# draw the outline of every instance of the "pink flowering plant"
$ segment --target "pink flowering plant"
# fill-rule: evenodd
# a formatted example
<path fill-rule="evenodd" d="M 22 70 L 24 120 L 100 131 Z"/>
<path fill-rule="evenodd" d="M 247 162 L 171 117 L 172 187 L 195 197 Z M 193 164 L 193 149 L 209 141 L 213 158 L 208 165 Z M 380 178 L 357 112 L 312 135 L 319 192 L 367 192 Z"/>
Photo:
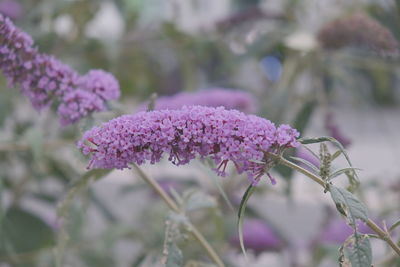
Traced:
<path fill-rule="evenodd" d="M 0 14 L 0 68 L 7 79 L 10 87 L 19 86 L 23 94 L 27 96 L 35 109 L 39 111 L 49 106 L 54 102 L 57 106 L 57 112 L 60 118 L 61 125 L 65 126 L 69 124 L 75 123 L 84 117 L 92 113 L 106 110 L 106 105 L 107 101 L 119 98 L 120 94 L 119 84 L 113 75 L 102 70 L 93 70 L 82 76 L 80 75 L 67 65 L 61 62 L 54 57 L 46 54 L 39 53 L 33 42 L 32 38 L 28 34 L 17 28 L 9 18 Z"/>
<path fill-rule="evenodd" d="M 268 172 L 273 167 L 278 164 L 283 164 L 307 176 L 322 186 L 325 192 L 329 192 L 338 210 L 346 219 L 354 232 L 346 241 L 341 249 L 341 262 L 349 261 L 355 265 L 360 264 L 366 266 L 372 263 L 371 248 L 368 236 L 358 231 L 357 220 L 362 220 L 375 232 L 377 236 L 388 243 L 396 252 L 400 253 L 399 247 L 390 237 L 388 233 L 369 219 L 366 207 L 350 191 L 334 186 L 331 180 L 346 172 L 353 187 L 358 183 L 357 175 L 342 145 L 335 138 L 298 139 L 299 134 L 296 130 L 287 125 L 276 126 L 268 120 L 252 115 L 246 115 L 238 111 L 198 106 L 186 106 L 179 110 L 167 110 L 140 112 L 133 115 L 126 115 L 112 120 L 85 133 L 83 138 L 78 144 L 85 155 L 89 154 L 91 158 L 88 168 L 123 169 L 132 164 L 137 170 L 139 165 L 148 162 L 155 165 L 165 154 L 169 155 L 168 160 L 177 165 L 186 164 L 197 157 L 203 158 L 209 157 L 215 162 L 215 170 L 219 176 L 225 176 L 228 162 L 232 162 L 239 173 L 245 172 L 249 178 L 250 184 L 243 197 L 239 209 L 239 219 L 238 223 L 241 248 L 245 252 L 242 229 L 243 217 L 247 202 L 260 180 L 265 174 L 269 176 L 274 185 L 275 181 Z M 330 141 L 337 145 L 339 149 L 334 155 L 330 154 L 325 144 L 321 145 L 320 159 L 321 165 L 319 169 L 314 165 L 306 160 L 299 158 L 293 158 L 311 167 L 312 172 L 282 157 L 285 149 L 296 147 L 301 143 L 305 144 L 325 142 Z M 331 171 L 331 162 L 341 154 L 344 155 L 350 165 L 349 168 Z M 209 246 L 203 244 L 209 255 L 218 266 L 224 266 L 221 260 Z M 178 206 L 163 192 L 164 199 L 175 212 L 181 212 Z M 152 180 L 140 171 L 142 177 L 146 180 L 157 190 L 163 190 Z M 196 237 L 200 241 L 202 237 Z"/>
<path fill-rule="evenodd" d="M 386 85 L 395 88 L 398 41 L 386 22 L 382 23 L 372 14 L 359 12 L 325 22 L 304 38 L 288 30 L 300 24 L 295 3 L 285 7 L 285 13 L 271 13 L 256 5 L 252 7 L 232 1 L 230 9 L 239 11 L 203 28 L 187 29 L 178 16 L 175 21 L 148 21 L 151 4 L 141 1 L 54 1 L 54 8 L 46 2 L 36 9 L 37 2 L 0 1 L 0 238 L 0 266 L 54 267 L 151 266 L 181 267 L 304 266 L 398 266 L 400 255 L 397 184 L 388 190 L 382 179 L 364 180 L 366 173 L 353 166 L 353 150 L 363 139 L 351 132 L 336 107 L 352 101 L 348 94 L 341 100 L 339 87 L 349 89 L 357 86 L 343 78 L 347 70 L 357 78 L 368 76 L 371 92 L 381 92 L 385 104 L 394 92 L 381 90 Z M 315 133 L 328 136 L 306 138 Z M 354 66 L 347 66 L 350 57 Z M 370 192 L 379 196 L 370 199 Z"/>

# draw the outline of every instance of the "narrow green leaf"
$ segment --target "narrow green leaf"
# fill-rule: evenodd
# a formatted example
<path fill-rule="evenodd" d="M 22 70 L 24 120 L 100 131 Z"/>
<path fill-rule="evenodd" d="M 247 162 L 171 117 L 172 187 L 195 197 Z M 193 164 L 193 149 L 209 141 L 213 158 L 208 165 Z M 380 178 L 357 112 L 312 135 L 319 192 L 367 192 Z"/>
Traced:
<path fill-rule="evenodd" d="M 328 180 L 330 180 L 346 172 L 351 171 L 357 170 L 361 170 L 362 169 L 351 167 L 346 168 L 340 169 L 335 171 L 330 175 Z"/>
<path fill-rule="evenodd" d="M 400 226 L 400 219 L 394 223 L 389 229 L 389 232 L 393 231 L 393 230 L 399 226 Z"/>
<path fill-rule="evenodd" d="M 210 171 L 210 168 L 211 164 L 207 164 L 210 165 L 207 167 L 203 164 L 198 165 L 201 166 L 202 169 L 210 175 L 206 175 L 211 178 L 212 181 L 218 190 L 224 200 L 231 210 L 234 210 L 233 206 L 226 193 L 222 187 L 220 180 L 221 180 L 219 176 L 218 178 L 215 174 L 215 172 Z"/>
<path fill-rule="evenodd" d="M 256 187 L 252 185 L 249 185 L 249 186 L 245 192 L 240 203 L 240 204 L 238 212 L 238 230 L 240 246 L 242 251 L 246 258 L 246 253 L 244 245 L 243 236 L 243 229 L 244 213 L 247 205 L 247 201 L 248 201 L 250 197 L 253 193 Z"/>
<path fill-rule="evenodd" d="M 350 238 L 350 242 L 346 241 L 344 248 L 344 255 L 350 262 L 352 267 L 368 267 L 372 265 L 372 251 L 370 242 L 368 236 L 362 235 L 356 233 Z"/>
<path fill-rule="evenodd" d="M 344 212 L 351 226 L 354 228 L 356 224 L 356 219 L 360 219 L 364 221 L 368 221 L 368 213 L 367 209 L 364 204 L 357 199 L 354 195 L 345 189 L 339 188 L 334 186 L 330 186 L 330 190 L 331 196 L 337 207 L 341 207 L 344 209 L 338 212 Z"/>
<path fill-rule="evenodd" d="M 304 145 L 302 145 L 302 147 L 310 152 L 316 159 L 320 160 L 319 156 L 312 150 L 306 146 Z"/>
<path fill-rule="evenodd" d="M 341 150 L 337 150 L 332 156 L 332 162 L 334 160 L 342 154 L 342 151 Z"/>
<path fill-rule="evenodd" d="M 299 142 L 303 144 L 309 144 L 325 142 L 330 142 L 337 146 L 343 154 L 347 161 L 350 166 L 353 167 L 353 166 L 349 157 L 342 144 L 334 138 L 332 137 L 322 136 L 324 137 L 310 138 L 302 138 L 298 139 Z M 354 172 L 356 178 L 358 178 L 356 172 Z"/>
<path fill-rule="evenodd" d="M 304 159 L 297 157 L 290 157 L 294 160 L 300 162 L 304 164 L 310 168 L 315 172 L 313 173 L 319 173 L 319 170 L 315 165 L 308 161 Z"/>
<path fill-rule="evenodd" d="M 163 253 L 163 262 L 166 267 L 183 267 L 183 256 L 182 252 L 177 245 L 177 242 L 182 239 L 182 234 L 180 230 L 180 226 L 186 219 L 179 214 L 171 213 L 168 217 L 166 222 L 166 226 Z"/>

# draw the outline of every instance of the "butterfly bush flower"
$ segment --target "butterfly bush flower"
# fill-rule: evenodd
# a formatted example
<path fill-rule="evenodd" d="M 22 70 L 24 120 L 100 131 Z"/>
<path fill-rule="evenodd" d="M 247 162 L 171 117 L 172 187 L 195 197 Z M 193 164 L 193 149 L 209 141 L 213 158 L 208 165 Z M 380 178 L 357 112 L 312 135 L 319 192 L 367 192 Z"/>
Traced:
<path fill-rule="evenodd" d="M 283 247 L 283 242 L 267 224 L 263 221 L 259 219 L 249 219 L 244 222 L 243 229 L 243 239 L 245 247 L 249 249 L 254 251 L 255 254 L 259 254 L 266 251 L 277 251 Z M 240 248 L 239 236 L 237 234 L 229 241 L 235 248 Z"/>
<path fill-rule="evenodd" d="M 363 46 L 382 54 L 394 55 L 398 55 L 398 42 L 390 31 L 384 26 L 373 18 L 363 13 L 359 12 L 347 17 L 337 19 L 323 26 L 318 33 L 317 37 L 323 48 L 330 49 L 338 49 L 347 46 Z"/>
<path fill-rule="evenodd" d="M 21 4 L 17 1 L 15 0 L 0 0 L 0 13 L 1 13 L 11 18 L 12 19 L 16 19 L 20 18 L 23 12 Z"/>
<path fill-rule="evenodd" d="M 319 238 L 320 242 L 324 244 L 340 244 L 344 243 L 347 238 L 354 233 L 353 228 L 349 226 L 346 222 L 341 219 L 334 219 L 328 224 L 321 234 Z M 375 233 L 363 222 L 358 222 L 357 225 L 358 231 L 363 234 L 371 234 Z"/>
<path fill-rule="evenodd" d="M 317 168 L 320 168 L 320 161 L 318 158 L 305 148 L 303 147 L 298 147 L 296 150 L 296 157 L 303 159 L 307 161 L 313 165 Z M 300 164 L 301 166 L 306 169 L 311 170 L 311 168 L 305 164 L 301 163 Z"/>
<path fill-rule="evenodd" d="M 60 122 L 62 125 L 66 125 L 77 122 L 82 117 L 86 116 L 92 112 L 97 112 L 105 110 L 106 108 L 102 99 L 95 94 L 89 92 L 84 90 L 79 89 L 70 92 L 64 95 L 60 104 L 57 112 L 60 118 Z"/>
<path fill-rule="evenodd" d="M 19 86 L 23 94 L 29 98 L 34 108 L 39 111 L 55 103 L 58 105 L 58 112 L 61 124 L 66 125 L 77 122 L 81 118 L 95 111 L 101 111 L 106 109 L 106 101 L 119 98 L 119 85 L 116 79 L 110 74 L 101 70 L 92 70 L 85 75 L 81 76 L 66 64 L 49 55 L 39 53 L 31 37 L 26 33 L 17 28 L 9 19 L 0 14 L 0 68 L 7 79 L 10 86 Z"/>
<path fill-rule="evenodd" d="M 154 108 L 155 110 L 168 109 L 179 109 L 186 105 L 197 105 L 213 107 L 217 107 L 222 106 L 228 109 L 236 109 L 246 113 L 254 113 L 257 109 L 256 101 L 252 95 L 246 92 L 220 88 L 214 88 L 216 89 L 211 89 L 194 92 L 183 92 L 170 96 L 161 97 L 156 100 Z M 139 107 L 140 111 L 146 110 L 148 104 L 144 104 Z"/>
<path fill-rule="evenodd" d="M 261 177 L 274 163 L 267 152 L 280 153 L 286 148 L 298 146 L 296 139 L 299 135 L 296 130 L 287 125 L 276 127 L 271 121 L 252 115 L 247 115 L 236 110 L 227 110 L 221 106 L 217 108 L 200 106 L 184 106 L 181 110 L 159 110 L 147 112 L 141 112 L 131 115 L 125 115 L 114 119 L 100 126 L 87 131 L 78 145 L 82 150 L 84 154 L 91 154 L 91 160 L 88 168 L 115 168 L 120 169 L 127 168 L 130 163 L 142 164 L 146 162 L 153 164 L 161 160 L 163 155 L 169 155 L 169 161 L 177 165 L 187 164 L 197 156 L 202 157 L 211 157 L 217 166 L 215 170 L 219 176 L 224 176 L 228 162 L 231 161 L 240 173 L 246 172 L 253 183 L 257 183 Z"/>

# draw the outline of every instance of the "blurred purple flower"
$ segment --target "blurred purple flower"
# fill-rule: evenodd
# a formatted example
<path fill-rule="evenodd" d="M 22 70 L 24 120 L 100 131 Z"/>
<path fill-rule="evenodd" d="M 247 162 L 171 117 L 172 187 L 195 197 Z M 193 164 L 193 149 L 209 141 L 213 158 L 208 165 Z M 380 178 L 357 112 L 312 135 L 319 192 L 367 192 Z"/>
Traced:
<path fill-rule="evenodd" d="M 61 116 L 60 121 L 62 125 L 66 125 L 76 122 L 81 118 L 95 111 L 105 110 L 106 100 L 115 99 L 119 97 L 119 85 L 115 78 L 109 73 L 99 70 L 93 70 L 84 76 L 81 76 L 68 66 L 49 55 L 39 53 L 31 37 L 26 33 L 17 28 L 9 19 L 0 14 L 0 68 L 7 79 L 10 86 L 14 86 L 19 85 L 23 94 L 27 96 L 36 110 L 41 110 L 49 106 L 54 102 L 59 104 L 58 112 Z"/>
<path fill-rule="evenodd" d="M 132 115 L 127 115 L 116 118 L 100 126 L 87 131 L 78 145 L 82 150 L 84 154 L 91 154 L 91 159 L 89 167 L 102 168 L 115 168 L 120 169 L 127 168 L 129 163 L 143 164 L 148 161 L 153 164 L 159 161 L 164 154 L 169 154 L 169 160 L 178 165 L 187 164 L 197 156 L 204 157 L 211 157 L 218 166 L 215 170 L 219 176 L 224 176 L 226 167 L 229 161 L 233 162 L 239 173 L 246 172 L 254 185 L 263 176 L 266 170 L 273 162 L 268 156 L 267 152 L 273 152 L 278 153 L 288 147 L 295 147 L 299 144 L 295 139 L 300 135 L 296 130 L 287 125 L 282 125 L 276 128 L 274 124 L 268 120 L 252 115 L 248 115 L 235 110 L 227 110 L 221 106 L 217 108 L 198 106 L 186 106 L 179 110 L 163 110 L 137 113 Z"/>
<path fill-rule="evenodd" d="M 154 110 L 169 109 L 179 109 L 184 106 L 197 105 L 215 107 L 223 106 L 227 109 L 236 109 L 246 113 L 254 113 L 257 109 L 256 99 L 250 94 L 246 92 L 235 90 L 219 88 L 215 88 L 193 92 L 183 92 L 170 96 L 159 97 L 155 102 Z M 147 103 L 140 106 L 138 110 L 142 111 L 147 109 Z"/>
<path fill-rule="evenodd" d="M 158 183 L 163 190 L 164 191 L 170 195 L 171 195 L 171 191 L 174 190 L 178 192 L 179 192 L 180 189 L 182 185 L 181 183 L 175 180 L 168 178 L 163 178 L 157 180 Z M 151 194 L 152 196 L 156 198 L 159 198 L 159 195 L 155 192 L 152 189 Z"/>
<path fill-rule="evenodd" d="M 345 17 L 337 19 L 324 25 L 317 34 L 317 37 L 323 48 L 328 49 L 337 49 L 348 46 L 359 46 L 368 48 L 384 55 L 398 55 L 398 42 L 391 32 L 383 25 L 378 21 L 366 14 L 361 12 L 358 12 Z"/>
<path fill-rule="evenodd" d="M 305 148 L 300 146 L 296 150 L 296 157 L 303 159 L 309 162 L 319 169 L 320 166 L 320 162 L 318 158 L 316 157 L 309 151 Z M 302 163 L 300 163 L 301 166 L 308 169 L 309 167 Z"/>
<path fill-rule="evenodd" d="M 344 219 L 340 218 L 335 218 L 328 224 L 321 234 L 319 238 L 320 242 L 324 244 L 342 244 L 348 237 L 354 233 L 354 230 L 346 223 Z M 365 234 L 373 234 L 374 232 L 363 222 L 358 221 L 358 232 Z"/>
<path fill-rule="evenodd" d="M 339 127 L 334 121 L 334 114 L 331 112 L 330 112 L 326 114 L 325 121 L 325 127 L 331 137 L 335 138 L 338 141 L 345 147 L 349 146 L 351 144 L 351 140 L 343 134 Z"/>
<path fill-rule="evenodd" d="M 255 254 L 259 254 L 265 251 L 277 251 L 283 247 L 283 243 L 270 227 L 262 220 L 258 219 L 249 219 L 245 221 L 243 227 L 243 239 L 245 248 L 253 250 Z M 231 238 L 230 242 L 235 248 L 240 248 L 240 243 L 238 233 L 232 238 Z"/>
<path fill-rule="evenodd" d="M 1 0 L 0 3 L 0 13 L 15 20 L 16 19 L 20 18 L 23 12 L 22 6 L 21 5 L 18 1 L 14 0 Z"/>

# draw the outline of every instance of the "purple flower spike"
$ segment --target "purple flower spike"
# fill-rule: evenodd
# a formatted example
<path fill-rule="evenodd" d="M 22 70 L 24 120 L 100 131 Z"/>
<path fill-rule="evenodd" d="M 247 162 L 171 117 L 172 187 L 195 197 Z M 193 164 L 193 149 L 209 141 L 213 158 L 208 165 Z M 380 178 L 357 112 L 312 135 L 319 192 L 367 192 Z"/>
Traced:
<path fill-rule="evenodd" d="M 169 109 L 179 109 L 186 105 L 186 106 L 193 105 L 197 105 L 213 107 L 217 107 L 222 106 L 228 109 L 236 109 L 246 113 L 253 113 L 257 110 L 257 106 L 256 101 L 252 95 L 246 92 L 234 90 L 220 88 L 211 89 L 203 90 L 196 92 L 182 92 L 172 96 L 166 96 L 158 98 L 155 102 L 154 110 Z M 146 105 L 142 105 L 138 108 L 142 111 L 147 109 L 147 104 Z"/>
<path fill-rule="evenodd" d="M 0 0 L 0 13 L 4 14 L 4 15 L 9 17 L 12 19 L 17 19 L 21 16 L 23 12 L 21 4 L 17 1 L 13 0 Z"/>
<path fill-rule="evenodd" d="M 64 96 L 61 103 L 58 108 L 58 113 L 60 117 L 60 122 L 63 126 L 74 123 L 78 121 L 83 117 L 89 114 L 89 113 L 102 111 L 106 109 L 103 100 L 97 95 L 87 91 L 81 90 L 77 90 L 70 92 Z"/>
<path fill-rule="evenodd" d="M 301 147 L 298 147 L 296 151 L 296 157 L 303 159 L 309 162 L 315 166 L 315 167 L 320 168 L 320 162 L 318 158 L 316 157 L 309 151 L 305 148 Z M 302 163 L 300 163 L 301 166 L 309 170 L 312 169 L 306 165 Z"/>
<path fill-rule="evenodd" d="M 319 239 L 322 243 L 327 244 L 342 244 L 349 236 L 353 234 L 354 230 L 341 218 L 340 218 L 332 220 L 323 231 Z M 362 222 L 358 222 L 357 226 L 360 233 L 366 234 L 370 234 L 374 233 L 366 224 Z"/>
<path fill-rule="evenodd" d="M 53 102 L 59 104 L 58 111 L 60 115 L 60 124 L 65 125 L 76 122 L 81 118 L 88 115 L 93 112 L 105 110 L 106 100 L 117 99 L 120 93 L 118 83 L 112 75 L 106 72 L 99 70 L 94 70 L 83 76 L 81 76 L 67 65 L 49 55 L 39 53 L 33 42 L 32 38 L 26 33 L 17 28 L 9 19 L 0 14 L 0 68 L 7 79 L 10 86 L 19 86 L 23 94 L 27 96 L 36 110 L 41 110 L 51 105 Z"/>
<path fill-rule="evenodd" d="M 257 219 L 249 219 L 244 222 L 243 229 L 243 239 L 245 247 L 252 250 L 257 254 L 266 251 L 276 251 L 282 248 L 283 243 L 264 221 Z M 240 248 L 239 236 L 235 235 L 230 242 L 235 248 Z"/>
<path fill-rule="evenodd" d="M 222 107 L 217 108 L 198 106 L 186 106 L 179 110 L 165 110 L 146 112 L 141 112 L 131 115 L 125 115 L 114 119 L 100 126 L 87 131 L 77 146 L 82 149 L 84 154 L 91 154 L 91 161 L 88 167 L 101 168 L 115 168 L 120 169 L 127 168 L 130 163 L 142 164 L 149 161 L 152 165 L 159 161 L 164 154 L 169 154 L 169 160 L 176 165 L 186 164 L 197 156 L 204 157 L 210 157 L 218 167 L 216 171 L 218 175 L 223 176 L 226 165 L 229 161 L 233 162 L 239 173 L 245 172 L 257 182 L 273 162 L 268 156 L 267 152 L 277 153 L 288 147 L 294 147 L 298 145 L 296 138 L 300 135 L 297 131 L 287 126 L 276 128 L 271 121 L 252 115 L 248 115 L 235 110 L 227 110 Z"/>
<path fill-rule="evenodd" d="M 104 100 L 114 100 L 120 98 L 120 91 L 119 84 L 115 77 L 109 73 L 102 70 L 90 70 L 86 75 L 82 76 L 79 85 L 81 88 L 91 92 L 99 96 Z"/>

